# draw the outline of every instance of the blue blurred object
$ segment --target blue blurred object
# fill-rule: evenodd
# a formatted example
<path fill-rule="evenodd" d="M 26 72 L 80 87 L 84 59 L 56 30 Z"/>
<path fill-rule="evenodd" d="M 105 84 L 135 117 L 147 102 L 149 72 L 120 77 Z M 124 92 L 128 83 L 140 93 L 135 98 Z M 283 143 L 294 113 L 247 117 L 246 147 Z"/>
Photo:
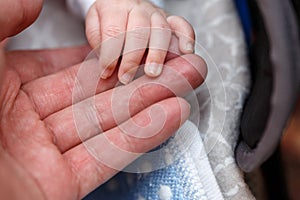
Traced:
<path fill-rule="evenodd" d="M 249 47 L 251 42 L 251 38 L 252 28 L 251 18 L 247 0 L 234 0 L 237 10 L 241 20 L 242 25 L 245 35 L 245 39 L 248 46 Z"/>

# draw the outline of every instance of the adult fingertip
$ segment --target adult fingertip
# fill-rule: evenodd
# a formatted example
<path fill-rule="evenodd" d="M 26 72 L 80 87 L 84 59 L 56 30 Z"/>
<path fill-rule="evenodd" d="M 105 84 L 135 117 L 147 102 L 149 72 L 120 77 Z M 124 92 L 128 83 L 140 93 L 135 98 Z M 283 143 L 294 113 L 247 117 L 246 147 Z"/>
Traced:
<path fill-rule="evenodd" d="M 207 65 L 204 59 L 198 55 L 194 54 L 185 54 L 187 55 L 183 55 L 182 58 L 189 62 L 193 67 L 201 76 L 204 80 L 206 78 L 208 71 Z"/>
<path fill-rule="evenodd" d="M 187 54 L 180 56 L 168 61 L 165 66 L 166 73 L 168 70 L 166 69 L 170 67 L 183 77 L 183 81 L 185 79 L 189 84 L 190 89 L 199 87 L 204 81 L 207 75 L 207 67 L 205 61 L 199 56 L 195 54 Z M 176 82 L 176 79 L 172 79 Z"/>
<path fill-rule="evenodd" d="M 181 119 L 180 126 L 187 120 L 190 114 L 190 110 L 191 108 L 190 104 L 184 99 L 179 97 L 177 99 L 178 101 L 181 115 Z"/>

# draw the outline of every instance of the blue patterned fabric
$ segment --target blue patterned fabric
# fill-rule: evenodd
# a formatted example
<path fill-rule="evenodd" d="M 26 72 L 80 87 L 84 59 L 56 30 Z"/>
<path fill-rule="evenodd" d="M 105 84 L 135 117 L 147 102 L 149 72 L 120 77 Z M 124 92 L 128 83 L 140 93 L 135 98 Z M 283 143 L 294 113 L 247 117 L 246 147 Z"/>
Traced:
<path fill-rule="evenodd" d="M 206 133 L 205 144 L 209 147 L 207 151 L 215 175 L 213 174 L 205 153 L 197 155 L 198 150 L 190 150 L 185 156 L 180 157 L 169 166 L 148 174 L 136 174 L 120 173 L 108 183 L 103 185 L 85 198 L 86 200 L 95 199 L 168 199 L 168 186 L 172 194 L 171 199 L 175 198 L 177 193 L 181 192 L 182 199 L 200 199 L 196 196 L 203 193 L 210 199 L 222 199 L 216 180 L 209 180 L 217 178 L 225 199 L 253 199 L 248 187 L 244 182 L 243 175 L 236 166 L 233 152 L 238 136 L 240 114 L 247 93 L 250 87 L 249 76 L 242 32 L 240 26 L 232 0 L 168 0 L 163 2 L 169 13 L 175 13 L 184 17 L 194 25 L 198 43 L 204 47 L 204 52 L 199 47 L 197 53 L 205 59 L 209 68 L 209 72 L 206 81 L 209 90 L 202 88 L 198 96 L 201 107 L 201 123 L 199 129 Z M 39 20 L 28 29 L 10 41 L 10 49 L 25 49 L 54 48 L 78 45 L 85 42 L 84 32 L 82 22 L 67 14 L 64 8 L 64 1 L 46 0 Z M 210 140 L 218 141 L 214 149 L 210 148 Z M 200 148 L 202 140 L 194 137 L 195 142 Z M 152 180 L 157 180 L 154 185 L 150 185 Z M 195 191 L 186 195 L 184 191 Z M 220 135 L 219 127 L 222 127 L 222 134 Z M 226 115 L 226 122 L 222 121 Z M 53 12 L 57 14 L 53 18 Z M 190 135 L 189 131 L 184 135 Z M 172 138 L 168 143 L 174 141 Z M 159 195 L 161 190 L 163 194 Z"/>
<path fill-rule="evenodd" d="M 163 163 L 170 164 L 167 166 L 149 173 L 131 173 L 121 172 L 108 182 L 97 189 L 85 198 L 85 200 L 111 199 L 112 200 L 195 200 L 218 199 L 223 198 L 219 189 L 202 145 L 202 140 L 197 128 L 190 122 L 186 122 L 177 132 L 174 137 L 173 137 L 155 150 L 161 150 L 153 160 L 157 161 L 159 167 Z"/>

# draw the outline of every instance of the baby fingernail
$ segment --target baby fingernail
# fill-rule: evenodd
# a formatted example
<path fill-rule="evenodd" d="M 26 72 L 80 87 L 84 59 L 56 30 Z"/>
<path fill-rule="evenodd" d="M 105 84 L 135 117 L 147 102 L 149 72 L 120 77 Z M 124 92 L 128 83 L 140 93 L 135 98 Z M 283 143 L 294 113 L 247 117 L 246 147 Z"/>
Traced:
<path fill-rule="evenodd" d="M 134 76 L 135 75 L 129 72 L 128 72 L 124 74 L 123 74 L 120 79 L 119 81 L 124 84 L 128 84 L 129 82 L 133 80 Z"/>
<path fill-rule="evenodd" d="M 147 75 L 151 77 L 155 77 L 159 76 L 162 72 L 162 69 L 163 65 L 155 63 L 149 63 L 148 65 L 147 63 L 144 70 Z"/>
<path fill-rule="evenodd" d="M 186 50 L 190 52 L 194 52 L 194 47 L 193 43 L 189 42 L 188 44 L 187 42 L 186 49 Z"/>
<path fill-rule="evenodd" d="M 112 75 L 113 72 L 114 71 L 108 68 L 107 69 L 106 68 L 102 74 L 101 75 L 102 80 L 103 79 L 107 79 L 108 78 Z"/>

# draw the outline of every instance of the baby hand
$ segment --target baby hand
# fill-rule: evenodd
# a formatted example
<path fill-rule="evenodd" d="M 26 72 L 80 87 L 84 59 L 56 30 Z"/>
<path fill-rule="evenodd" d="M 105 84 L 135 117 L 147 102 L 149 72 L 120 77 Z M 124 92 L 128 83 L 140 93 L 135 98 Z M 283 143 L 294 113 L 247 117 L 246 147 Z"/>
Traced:
<path fill-rule="evenodd" d="M 99 64 L 103 71 L 101 77 L 105 79 L 111 76 L 120 61 L 120 65 L 118 75 L 119 80 L 124 84 L 128 83 L 133 79 L 138 68 L 147 50 L 147 53 L 144 70 L 146 74 L 151 77 L 156 77 L 161 74 L 163 66 L 169 48 L 172 32 L 179 38 L 179 48 L 182 53 L 193 53 L 194 49 L 194 32 L 192 26 L 185 20 L 178 16 L 171 16 L 167 17 L 164 11 L 146 0 L 112 0 L 108 1 L 102 0 L 97 0 L 88 12 L 86 20 L 86 33 L 88 41 L 93 48 L 99 47 Z M 121 61 L 119 59 L 122 54 Z"/>

